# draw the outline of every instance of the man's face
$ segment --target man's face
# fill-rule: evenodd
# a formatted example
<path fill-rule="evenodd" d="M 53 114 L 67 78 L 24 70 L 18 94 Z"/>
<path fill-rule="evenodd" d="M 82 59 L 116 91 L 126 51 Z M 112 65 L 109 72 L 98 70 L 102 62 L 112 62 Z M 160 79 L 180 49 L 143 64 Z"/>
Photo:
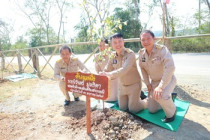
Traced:
<path fill-rule="evenodd" d="M 140 36 L 141 40 L 141 43 L 144 48 L 149 49 L 153 48 L 155 42 L 155 38 L 150 35 L 152 34 L 148 33 L 144 33 Z"/>
<path fill-rule="evenodd" d="M 61 54 L 60 54 L 62 59 L 66 62 L 69 61 L 70 57 L 72 53 L 68 51 L 70 50 L 67 49 L 63 49 L 62 51 L 61 49 Z"/>
<path fill-rule="evenodd" d="M 100 51 L 104 51 L 106 49 L 105 45 L 105 41 L 104 43 L 103 41 L 99 43 L 99 47 Z"/>
<path fill-rule="evenodd" d="M 113 48 L 117 53 L 118 54 L 120 54 L 124 48 L 124 39 L 122 38 L 112 38 L 111 45 Z"/>

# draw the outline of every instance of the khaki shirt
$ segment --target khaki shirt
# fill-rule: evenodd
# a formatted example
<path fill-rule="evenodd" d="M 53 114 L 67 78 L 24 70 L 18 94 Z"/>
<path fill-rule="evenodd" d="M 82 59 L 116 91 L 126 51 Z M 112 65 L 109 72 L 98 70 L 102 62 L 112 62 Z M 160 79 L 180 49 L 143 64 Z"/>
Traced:
<path fill-rule="evenodd" d="M 96 54 L 95 59 L 95 69 L 97 73 L 102 72 L 107 64 L 109 60 L 109 54 L 110 56 L 112 52 L 107 50 L 105 51 L 107 52 L 102 51 L 104 52 L 98 52 L 100 53 Z"/>
<path fill-rule="evenodd" d="M 54 69 L 54 78 L 57 80 L 62 80 L 63 77 L 65 77 L 65 73 L 68 72 L 78 72 L 80 70 L 87 70 L 87 68 L 85 66 L 78 58 L 74 57 L 71 56 L 70 59 L 69 64 L 66 64 L 63 59 L 58 59 L 60 60 L 56 61 Z"/>
<path fill-rule="evenodd" d="M 148 55 L 145 48 L 141 49 L 139 52 L 139 67 L 140 65 L 142 75 L 146 85 L 149 85 L 150 83 L 150 79 L 155 82 L 160 82 L 158 86 L 164 89 L 169 83 L 174 75 L 175 67 L 174 62 L 172 56 L 167 47 L 159 45 L 154 45 L 154 46 L 150 55 L 148 57 Z"/>
<path fill-rule="evenodd" d="M 133 51 L 127 48 L 125 48 L 121 53 L 120 55 L 117 55 L 117 53 L 114 54 L 113 58 L 110 59 L 104 71 L 107 72 L 111 72 L 109 73 L 113 75 L 113 79 L 118 78 L 119 76 L 121 84 L 125 86 L 132 85 L 141 82 L 140 74 L 139 73 L 137 69 L 136 60 L 136 59 L 135 55 Z"/>

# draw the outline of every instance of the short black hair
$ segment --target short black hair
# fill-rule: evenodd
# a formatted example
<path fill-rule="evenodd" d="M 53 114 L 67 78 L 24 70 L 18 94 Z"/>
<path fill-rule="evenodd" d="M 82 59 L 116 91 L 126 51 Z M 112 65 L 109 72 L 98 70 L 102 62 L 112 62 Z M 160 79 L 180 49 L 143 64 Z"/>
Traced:
<path fill-rule="evenodd" d="M 60 54 L 62 50 L 66 49 L 71 53 L 72 52 L 71 48 L 67 45 L 63 45 L 59 50 Z"/>
<path fill-rule="evenodd" d="M 100 42 L 105 42 L 103 43 L 108 44 L 108 39 L 106 38 L 102 38 Z"/>
<path fill-rule="evenodd" d="M 110 37 L 110 41 L 111 40 L 114 38 L 123 38 L 123 34 L 119 33 L 116 33 Z"/>
<path fill-rule="evenodd" d="M 143 30 L 140 34 L 140 38 L 141 40 L 141 35 L 145 33 L 149 33 L 153 38 L 155 37 L 154 33 L 150 30 Z"/>

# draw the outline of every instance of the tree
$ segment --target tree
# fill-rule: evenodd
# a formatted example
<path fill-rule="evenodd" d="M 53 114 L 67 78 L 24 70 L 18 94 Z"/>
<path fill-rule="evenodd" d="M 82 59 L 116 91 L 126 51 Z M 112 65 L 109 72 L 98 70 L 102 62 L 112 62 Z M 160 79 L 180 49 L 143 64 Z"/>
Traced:
<path fill-rule="evenodd" d="M 135 14 L 133 14 L 135 10 L 131 5 L 127 8 L 129 9 L 117 8 L 115 8 L 114 13 L 110 18 L 111 19 L 111 23 L 113 23 L 111 28 L 115 29 L 112 31 L 114 32 L 119 32 L 123 34 L 124 36 L 124 38 L 138 38 L 142 28 L 140 21 L 135 20 Z M 136 52 L 139 48 L 139 45 L 136 43 L 127 43 L 126 47 L 128 47 L 134 49 Z"/>
<path fill-rule="evenodd" d="M 60 17 L 59 26 L 57 38 L 57 43 L 61 42 L 60 41 L 60 37 L 61 27 L 63 23 L 63 30 L 64 32 L 64 24 L 63 17 L 65 16 L 65 12 L 68 6 L 69 8 L 70 4 L 72 6 L 71 4 L 66 1 L 68 0 L 55 0 L 58 8 L 59 9 Z M 63 32 L 64 35 L 65 37 L 65 35 Z M 65 39 L 64 40 L 65 42 Z"/>
<path fill-rule="evenodd" d="M 14 0 L 14 1 L 19 8 L 31 22 L 35 29 L 36 28 L 38 30 L 42 29 L 43 30 L 47 40 L 47 45 L 52 44 L 52 42 L 50 42 L 50 33 L 52 30 L 53 29 L 51 25 L 52 24 L 51 21 L 53 12 L 57 11 L 58 10 L 60 18 L 59 22 L 58 20 L 59 24 L 57 36 L 57 42 L 58 44 L 61 40 L 62 41 L 60 37 L 61 27 L 63 23 L 63 18 L 65 15 L 65 11 L 69 4 L 67 1 L 68 0 L 57 1 L 59 0 L 25 0 L 24 5 L 21 5 L 19 1 L 20 0 Z"/>
<path fill-rule="evenodd" d="M 194 15 L 194 17 L 197 22 L 198 23 L 195 22 L 196 25 L 197 23 L 197 32 L 200 34 L 200 33 L 208 31 L 207 32 L 210 30 L 210 16 L 209 1 L 207 0 L 199 0 L 198 3 L 198 10 Z M 206 3 L 208 7 L 202 7 L 203 5 L 201 4 L 205 4 Z"/>
<path fill-rule="evenodd" d="M 10 47 L 13 49 L 20 49 L 27 48 L 28 47 L 27 42 L 28 41 L 24 40 L 23 36 L 19 36 L 17 39 L 17 41 Z"/>
<path fill-rule="evenodd" d="M 88 27 L 88 34 L 90 38 L 90 40 L 93 40 L 97 38 L 103 38 L 101 37 L 107 36 L 106 31 L 106 20 L 109 15 L 109 9 L 112 2 L 111 0 L 83 0 L 80 4 L 81 9 L 82 7 L 83 13 L 83 17 L 81 18 L 86 18 L 88 22 L 88 25 L 85 27 Z"/>
<path fill-rule="evenodd" d="M 12 32 L 12 28 L 4 21 L 0 19 L 0 51 L 3 50 L 9 50 L 11 46 L 10 35 L 11 30 Z"/>

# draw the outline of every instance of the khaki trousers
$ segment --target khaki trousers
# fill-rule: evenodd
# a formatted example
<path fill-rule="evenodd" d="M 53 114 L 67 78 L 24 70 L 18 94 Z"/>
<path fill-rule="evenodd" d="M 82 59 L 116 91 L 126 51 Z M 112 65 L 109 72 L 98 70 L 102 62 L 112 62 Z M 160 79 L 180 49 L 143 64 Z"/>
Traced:
<path fill-rule="evenodd" d="M 66 83 L 64 81 L 60 81 L 59 84 L 60 89 L 64 95 L 67 101 L 70 101 L 70 97 L 68 91 L 66 89 Z M 73 93 L 73 96 L 76 98 L 80 96 L 81 96 L 81 94 L 75 93 Z"/>
<path fill-rule="evenodd" d="M 161 109 L 162 108 L 165 113 L 166 117 L 169 118 L 170 118 L 174 115 L 176 108 L 175 104 L 174 104 L 172 99 L 171 94 L 173 91 L 176 85 L 176 78 L 173 76 L 171 81 L 170 82 L 166 87 L 163 92 L 163 97 L 161 99 L 157 100 L 153 99 L 152 94 L 153 96 L 153 90 L 149 93 L 148 102 L 148 109 L 150 113 L 154 113 Z M 155 89 L 159 84 L 159 82 L 156 82 L 152 81 L 151 84 L 152 84 L 152 88 Z"/>
<path fill-rule="evenodd" d="M 115 78 L 117 79 L 110 80 L 110 93 L 109 97 L 104 101 L 117 101 L 118 97 L 119 88 L 118 84 L 119 86 L 119 78 Z"/>
<path fill-rule="evenodd" d="M 140 97 L 141 87 L 141 83 L 137 83 L 132 85 L 126 86 L 120 85 L 120 90 L 118 96 L 119 103 L 119 107 L 121 110 L 125 110 L 129 109 L 129 111 L 134 113 L 138 112 L 143 109 L 147 108 L 147 100 L 141 100 Z"/>

